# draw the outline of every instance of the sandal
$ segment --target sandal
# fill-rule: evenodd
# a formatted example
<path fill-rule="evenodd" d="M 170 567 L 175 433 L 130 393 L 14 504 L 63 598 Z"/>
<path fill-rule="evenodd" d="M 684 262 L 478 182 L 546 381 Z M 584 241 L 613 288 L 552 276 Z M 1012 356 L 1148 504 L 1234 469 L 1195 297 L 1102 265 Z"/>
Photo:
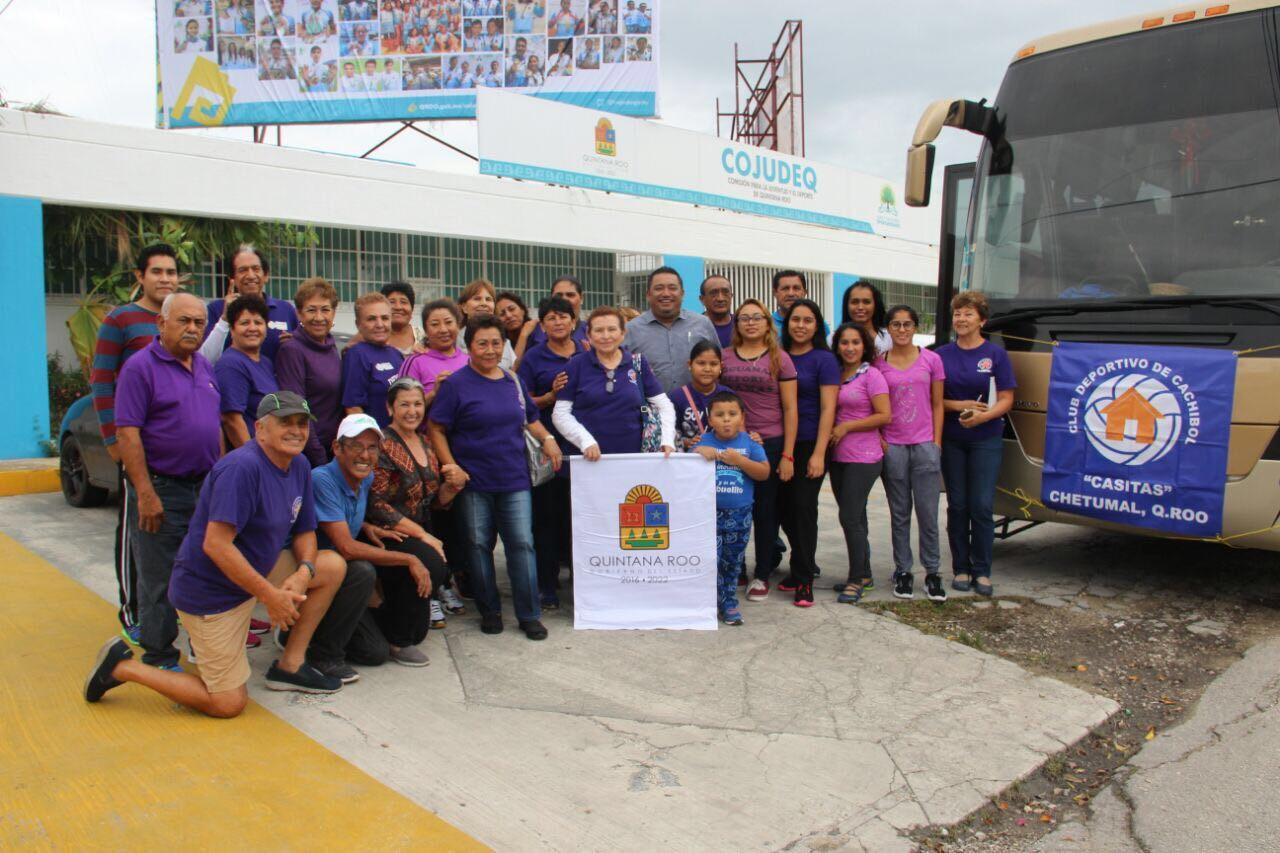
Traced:
<path fill-rule="evenodd" d="M 952 586 L 953 589 L 960 592 L 969 592 L 972 588 L 970 575 L 961 573 L 957 574 L 953 577 Z"/>
<path fill-rule="evenodd" d="M 853 604 L 857 604 L 862 597 L 864 589 L 863 584 L 846 584 L 840 592 L 837 598 L 838 603 Z"/>
<path fill-rule="evenodd" d="M 983 577 L 975 578 L 974 585 L 974 590 L 977 594 L 988 597 L 993 596 L 993 587 L 989 578 Z"/>

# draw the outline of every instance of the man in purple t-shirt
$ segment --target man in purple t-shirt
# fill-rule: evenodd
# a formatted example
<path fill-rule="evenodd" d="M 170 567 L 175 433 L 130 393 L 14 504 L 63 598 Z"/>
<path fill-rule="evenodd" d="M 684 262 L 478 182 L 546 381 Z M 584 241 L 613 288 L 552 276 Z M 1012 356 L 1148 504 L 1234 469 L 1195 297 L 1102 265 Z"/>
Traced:
<path fill-rule="evenodd" d="M 265 679 L 270 689 L 320 693 L 335 693 L 342 685 L 340 678 L 322 673 L 304 660 L 307 646 L 346 575 L 345 561 L 333 551 L 317 552 L 316 517 L 309 464 L 301 454 L 307 441 L 311 416 L 305 400 L 289 391 L 266 395 L 258 408 L 255 439 L 225 456 L 212 468 L 202 488 L 189 528 L 173 566 L 168 595 L 189 634 L 200 675 L 164 671 L 132 660 L 132 650 L 117 637 L 102 647 L 84 688 L 85 700 L 97 703 L 107 691 L 129 680 L 142 684 L 181 704 L 215 717 L 233 717 L 241 713 L 249 700 L 245 684 L 251 673 L 243 644 L 255 603 L 263 603 L 273 626 L 291 629 L 283 655 L 270 666 Z"/>
<path fill-rule="evenodd" d="M 203 480 L 220 456 L 219 393 L 210 365 L 198 352 L 206 319 L 206 310 L 199 297 L 178 292 L 165 298 L 157 320 L 158 336 L 121 370 L 116 390 L 115 407 L 116 436 L 123 466 L 133 488 L 127 491 L 129 538 L 138 572 L 139 639 L 145 664 L 179 672 L 179 652 L 173 644 L 177 636 L 177 616 L 167 596 L 172 563 L 187 530 Z"/>

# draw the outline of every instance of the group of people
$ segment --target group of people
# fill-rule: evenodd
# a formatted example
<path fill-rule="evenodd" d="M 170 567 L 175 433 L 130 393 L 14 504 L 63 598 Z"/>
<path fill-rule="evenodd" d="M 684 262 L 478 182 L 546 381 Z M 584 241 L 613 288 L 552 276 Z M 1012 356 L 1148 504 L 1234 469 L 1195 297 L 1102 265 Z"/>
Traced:
<path fill-rule="evenodd" d="M 332 335 L 338 293 L 321 277 L 302 282 L 291 303 L 268 295 L 269 261 L 253 246 L 240 246 L 226 258 L 227 297 L 207 304 L 180 290 L 174 249 L 156 244 L 138 254 L 139 299 L 109 313 L 100 330 L 92 380 L 95 406 L 108 450 L 121 466 L 122 503 L 116 555 L 122 635 L 104 646 L 85 687 L 90 702 L 124 681 L 135 681 L 206 713 L 229 717 L 244 708 L 249 669 L 245 650 L 273 627 L 282 652 L 265 676 L 270 688 L 332 693 L 360 676 L 354 665 L 427 665 L 424 639 L 471 598 L 487 635 L 505 630 L 493 556 L 501 538 L 517 625 L 532 641 L 547 638 L 542 613 L 559 607 L 564 570 L 573 566 L 568 454 L 592 463 L 610 454 L 695 452 L 716 464 L 718 612 L 725 624 L 742 624 L 736 591 L 745 584 L 747 601 L 765 600 L 789 540 L 789 572 L 775 585 L 802 608 L 814 604 L 819 495 L 829 469 L 848 551 L 848 574 L 837 599 L 855 604 L 872 585 L 866 502 L 876 479 L 883 481 L 892 519 L 895 596 L 913 596 L 912 511 L 928 598 L 944 601 L 937 528 L 940 475 L 946 479 L 954 588 L 991 595 L 992 491 L 1014 382 L 1005 352 L 980 337 L 987 304 L 978 294 L 962 293 L 952 307 L 958 339 L 934 352 L 914 344 L 918 317 L 907 305 L 886 309 L 875 285 L 858 281 L 843 295 L 842 322 L 832 335 L 803 275 L 787 269 L 774 277 L 775 310 L 753 298 L 733 304 L 732 284 L 719 275 L 701 282 L 702 314 L 688 310 L 680 272 L 664 266 L 649 274 L 645 313 L 604 306 L 585 312 L 581 281 L 561 275 L 533 317 L 521 298 L 480 279 L 418 309 L 412 287 L 397 281 L 355 300 L 356 334 L 340 352 Z M 175 644 L 181 622 L 200 677 L 183 672 Z M 556 474 L 533 485 L 529 456 Z M 754 574 L 747 584 L 745 550 L 754 529 Z M 265 605 L 269 622 L 253 618 L 255 605 Z"/>

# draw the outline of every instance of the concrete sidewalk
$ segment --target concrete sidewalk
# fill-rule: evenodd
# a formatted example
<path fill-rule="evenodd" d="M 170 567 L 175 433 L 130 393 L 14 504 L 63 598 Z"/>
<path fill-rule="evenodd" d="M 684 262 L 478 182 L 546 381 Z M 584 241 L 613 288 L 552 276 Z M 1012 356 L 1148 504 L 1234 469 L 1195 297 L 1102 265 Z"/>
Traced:
<path fill-rule="evenodd" d="M 1273 797 L 1280 781 L 1280 639 L 1256 644 L 1209 687 L 1188 720 L 1151 741 L 1134 757 L 1119 780 L 1093 802 L 1089 823 L 1063 825 L 1035 848 L 1042 853 L 1069 853 L 1076 850 L 1097 853 L 1230 850 L 1234 853 L 1261 853 L 1275 850 L 1280 832 L 1280 814 Z"/>
<path fill-rule="evenodd" d="M 550 640 L 533 644 L 513 629 L 495 638 L 480 634 L 474 613 L 459 617 L 425 643 L 433 665 L 421 671 L 389 666 L 364 670 L 362 681 L 329 698 L 272 693 L 262 688 L 261 674 L 277 653 L 269 647 L 253 653 L 252 697 L 318 742 L 467 833 L 500 849 L 754 849 L 911 848 L 898 831 L 918 824 L 956 822 L 1116 710 L 1116 704 L 987 655 L 835 601 L 829 592 L 809 611 L 798 610 L 781 596 L 744 607 L 747 626 L 713 632 L 574 632 L 569 608 L 547 619 Z M 51 495 L 0 500 L 0 527 L 109 600 L 115 594 L 110 559 L 113 510 L 74 511 Z"/>

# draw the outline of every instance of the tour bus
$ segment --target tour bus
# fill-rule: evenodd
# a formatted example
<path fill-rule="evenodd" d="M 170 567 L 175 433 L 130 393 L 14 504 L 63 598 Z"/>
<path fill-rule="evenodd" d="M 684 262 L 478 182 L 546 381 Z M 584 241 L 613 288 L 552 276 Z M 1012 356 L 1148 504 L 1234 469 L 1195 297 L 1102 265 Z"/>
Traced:
<path fill-rule="evenodd" d="M 1010 354 L 1019 387 L 1008 423 L 996 501 L 999 535 L 1007 536 L 1043 521 L 1085 524 L 1150 535 L 1153 531 L 1050 509 L 1040 502 L 1053 342 L 1086 342 L 1119 345 L 1138 355 L 1149 345 L 1213 348 L 1239 353 L 1230 426 L 1221 536 L 1231 546 L 1280 550 L 1280 19 L 1280 6 L 1258 1 L 1186 7 L 1048 35 L 1024 46 L 1011 61 L 995 101 L 939 100 L 925 110 L 908 153 L 906 200 L 912 206 L 928 205 L 936 137 L 947 126 L 983 136 L 977 162 L 945 169 L 937 319 L 938 341 L 950 340 L 950 301 L 956 290 L 978 290 L 988 297 L 992 314 L 985 331 Z"/>

